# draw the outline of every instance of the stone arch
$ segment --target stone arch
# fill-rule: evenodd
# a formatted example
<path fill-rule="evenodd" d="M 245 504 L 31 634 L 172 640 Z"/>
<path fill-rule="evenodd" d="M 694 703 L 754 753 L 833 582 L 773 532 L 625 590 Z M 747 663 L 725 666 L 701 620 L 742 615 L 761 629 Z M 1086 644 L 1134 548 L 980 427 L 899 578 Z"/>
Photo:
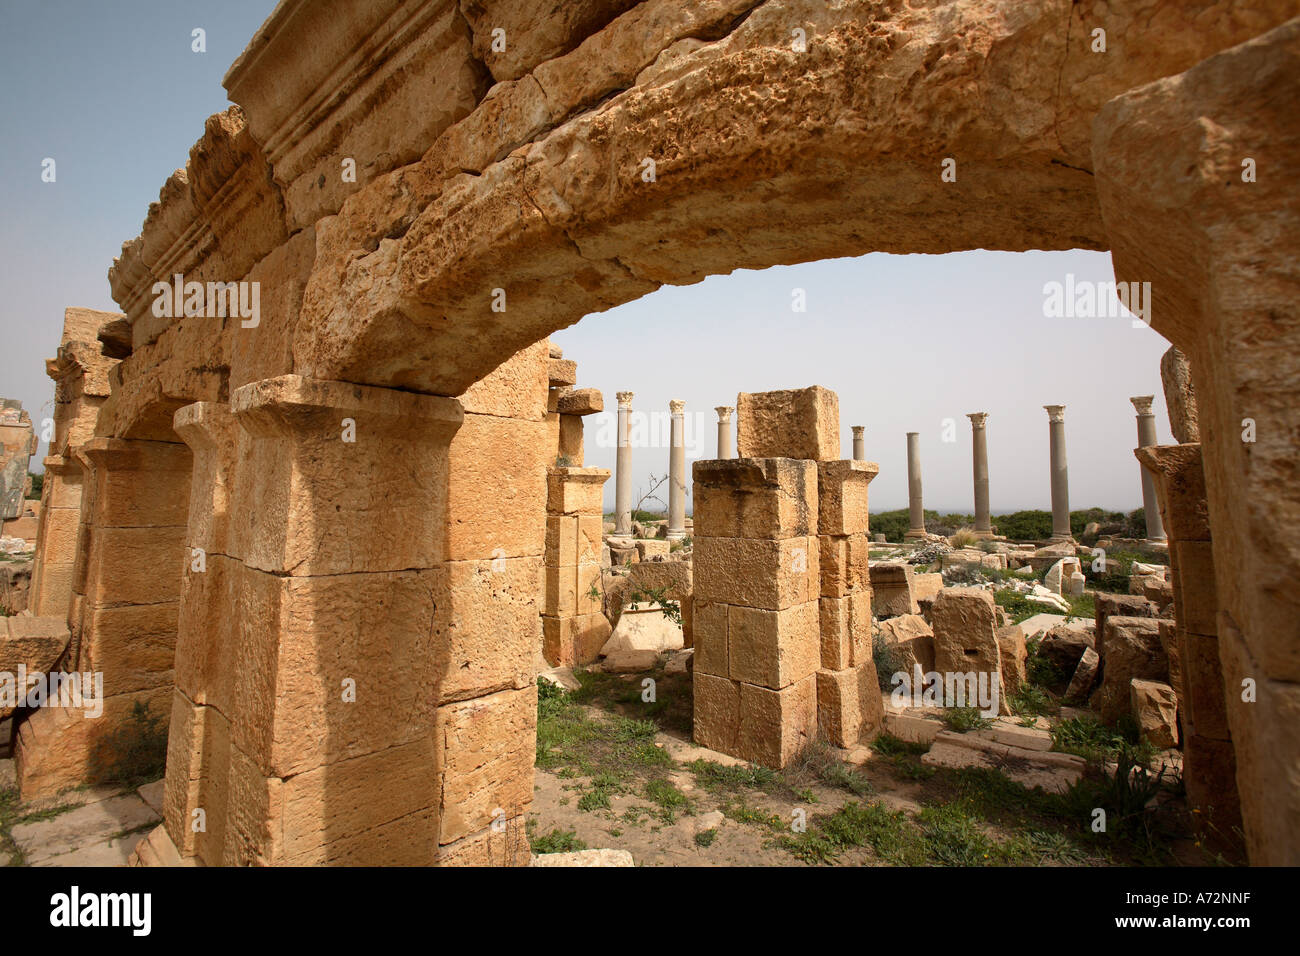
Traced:
<path fill-rule="evenodd" d="M 167 833 L 185 856 L 184 821 L 210 779 L 208 754 L 229 746 L 222 786 L 233 795 L 215 862 L 513 859 L 494 842 L 504 780 L 527 764 L 533 716 L 523 688 L 492 679 L 429 706 L 383 711 L 401 729 L 378 749 L 318 748 L 315 767 L 294 765 L 286 745 L 311 727 L 296 721 L 284 688 L 314 678 L 330 631 L 315 619 L 302 627 L 302 659 L 277 628 L 294 620 L 292 593 L 266 599 L 269 578 L 312 593 L 308 607 L 323 607 L 332 574 L 367 575 L 381 597 L 399 593 L 393 575 L 412 572 L 434 579 L 417 604 L 436 623 L 473 584 L 456 585 L 447 507 L 456 472 L 448 450 L 476 383 L 512 381 L 511 359 L 555 330 L 668 283 L 690 283 L 712 273 L 878 251 L 939 253 L 971 248 L 1115 248 L 1117 272 L 1141 280 L 1147 268 L 1174 286 L 1180 240 L 1208 278 L 1231 208 L 1207 203 L 1196 215 L 1160 208 L 1159 198 L 1198 202 L 1176 177 L 1146 198 L 1164 130 L 1214 130 L 1187 118 L 1247 94 L 1254 59 L 1292 56 L 1294 25 L 1283 2 L 1246 13 L 1225 2 L 1181 3 L 938 3 L 907 7 L 786 0 L 596 4 L 555 33 L 520 31 L 502 76 L 484 51 L 489 17 L 462 24 L 447 5 L 390 0 L 365 23 L 332 23 L 309 3 L 282 3 L 225 79 L 237 107 L 217 117 L 113 270 L 114 290 L 132 325 L 137 368 L 124 370 L 122 398 L 100 425 L 118 435 L 151 374 L 173 377 L 163 393 L 226 406 L 237 421 L 232 514 L 242 515 L 236 588 L 219 601 L 265 615 L 266 629 L 248 645 L 278 676 L 248 689 L 253 708 L 227 738 L 200 729 L 213 711 L 195 701 L 174 710 Z M 1254 380 L 1247 367 L 1261 336 L 1231 339 L 1240 350 L 1226 363 L 1214 349 L 1235 309 L 1224 299 L 1217 326 L 1198 304 L 1158 290 L 1153 325 L 1190 354 L 1219 431 L 1206 436 L 1211 514 L 1217 529 L 1240 518 L 1227 490 L 1252 468 L 1224 439 L 1241 397 L 1256 385 L 1273 432 L 1255 459 L 1267 465 L 1245 525 L 1296 507 L 1275 476 L 1293 473 L 1294 434 L 1280 416 L 1296 391 L 1286 379 Z M 183 263 L 192 272 L 263 279 L 277 296 L 256 329 L 149 320 L 143 290 Z M 1232 652 L 1269 679 L 1273 715 L 1295 706 L 1294 637 L 1270 638 L 1267 630 L 1292 610 L 1290 599 L 1230 572 L 1220 575 L 1220 604 L 1242 636 Z M 1238 778 L 1282 796 L 1278 814 L 1249 806 L 1245 824 L 1258 862 L 1287 860 L 1298 813 L 1292 785 L 1300 743 L 1248 711 L 1238 718 L 1244 736 L 1268 740 Z M 343 538 L 322 553 L 311 534 L 330 535 L 317 504 L 362 501 L 364 484 L 379 482 L 399 515 L 415 515 L 431 489 L 435 505 L 393 556 Z M 353 469 L 320 436 L 351 411 L 385 450 L 373 469 Z M 429 739 L 436 783 L 411 782 L 403 764 L 380 766 L 383 751 Z M 1180 137 L 1178 159 L 1219 174 L 1221 136 Z M 1239 138 L 1279 126 L 1276 95 L 1233 129 Z M 1279 297 L 1251 319 L 1295 335 L 1295 311 Z M 354 190 L 333 180 L 338 158 L 361 155 L 366 175 Z M 223 416 L 203 405 L 178 411 L 191 431 Z M 294 38 L 323 32 L 334 58 L 318 58 Z M 1272 186 L 1255 194 L 1294 222 L 1294 206 Z M 1233 564 L 1232 532 L 1214 538 L 1221 568 Z M 387 60 L 356 55 L 374 40 L 393 40 Z M 1092 51 L 1091 26 L 1105 22 L 1110 53 Z M 446 681 L 449 672 L 401 679 L 403 701 L 415 680 Z M 387 803 L 365 806 L 362 788 L 383 789 Z M 479 608 L 504 600 L 490 577 Z M 956 183 L 939 178 L 946 158 L 956 159 Z M 491 310 L 495 288 L 506 289 L 507 311 Z M 1282 289 L 1295 278 L 1287 265 L 1271 276 Z M 1295 162 L 1272 146 L 1269 153 L 1280 170 Z M 405 468 L 413 456 L 429 463 L 424 475 Z M 315 98 L 325 82 L 339 84 L 331 99 Z M 357 643 L 350 665 L 367 660 Z"/>

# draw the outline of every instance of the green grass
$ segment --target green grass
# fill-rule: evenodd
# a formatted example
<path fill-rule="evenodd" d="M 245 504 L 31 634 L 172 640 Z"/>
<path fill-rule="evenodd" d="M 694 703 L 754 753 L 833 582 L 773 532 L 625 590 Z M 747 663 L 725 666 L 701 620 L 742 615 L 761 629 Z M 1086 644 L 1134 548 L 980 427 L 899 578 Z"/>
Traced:
<path fill-rule="evenodd" d="M 679 813 L 691 811 L 690 799 L 668 780 L 656 778 L 646 782 L 643 790 L 645 797 L 658 807 L 660 818 L 666 823 L 674 823 Z"/>
<path fill-rule="evenodd" d="M 533 836 L 534 820 L 528 820 L 528 834 L 533 854 L 563 853 L 580 851 L 588 848 L 586 843 L 577 837 L 575 831 L 555 829 L 545 835 L 539 836 Z"/>
<path fill-rule="evenodd" d="M 696 845 L 702 848 L 707 848 L 713 844 L 718 834 L 717 828 L 710 828 L 696 834 L 694 838 Z"/>
<path fill-rule="evenodd" d="M 768 790 L 775 787 L 781 781 L 775 771 L 756 765 L 725 766 L 708 760 L 698 759 L 687 765 L 687 769 L 693 774 L 697 784 L 708 792 L 716 795 L 740 793 L 749 790 Z"/>
<path fill-rule="evenodd" d="M 1115 761 L 1127 747 L 1145 764 L 1154 759 L 1157 753 L 1154 747 L 1142 740 L 1136 722 L 1128 715 L 1114 728 L 1106 726 L 1094 718 L 1087 716 L 1062 720 L 1052 728 L 1053 750 L 1082 756 L 1091 766 L 1100 766 L 1103 761 Z"/>

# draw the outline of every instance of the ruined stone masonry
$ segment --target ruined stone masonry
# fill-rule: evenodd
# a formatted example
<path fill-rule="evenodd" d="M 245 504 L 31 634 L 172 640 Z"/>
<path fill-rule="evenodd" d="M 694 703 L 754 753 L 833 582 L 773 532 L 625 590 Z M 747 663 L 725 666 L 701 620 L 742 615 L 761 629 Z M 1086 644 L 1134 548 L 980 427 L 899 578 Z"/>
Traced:
<path fill-rule="evenodd" d="M 1276 531 L 1300 525 L 1294 422 L 1300 337 L 1293 238 L 1300 230 L 1299 25 L 1293 4 L 1122 0 L 1110 4 L 963 0 L 937 7 L 811 0 L 661 0 L 500 5 L 466 18 L 452 0 L 377 0 L 339 13 L 339 3 L 284 0 L 224 78 L 234 107 L 209 119 L 185 166 L 169 178 L 108 275 L 122 314 L 94 336 L 116 364 L 105 373 L 72 332 L 56 372 L 86 379 L 68 422 L 93 414 L 93 431 L 61 444 L 36 596 L 54 614 L 66 599 L 70 656 L 105 672 L 108 722 L 139 701 L 170 717 L 165 828 L 150 839 L 202 863 L 503 863 L 527 859 L 521 820 L 531 798 L 537 658 L 548 613 L 540 601 L 549 514 L 584 519 L 583 484 L 549 483 L 558 455 L 549 412 L 549 333 L 670 283 L 833 256 L 987 249 L 1111 249 L 1117 280 L 1153 283 L 1152 327 L 1187 356 L 1196 393 L 1208 526 L 1178 574 L 1196 580 L 1213 555 L 1217 648 L 1251 862 L 1300 861 L 1300 592 L 1300 539 Z M 696 464 L 696 728 L 719 747 L 781 764 L 818 726 L 822 663 L 820 538 L 860 533 L 819 528 L 819 464 L 841 458 L 819 424 L 804 447 L 769 450 L 741 395 L 736 459 Z M 94 734 L 41 712 L 20 728 L 17 764 L 23 796 L 84 774 Z M 257 282 L 261 321 L 153 314 L 153 286 L 178 274 L 197 282 Z M 1089 27 L 1104 19 L 1116 55 L 1092 53 Z M 1259 689 L 1255 703 L 1238 705 L 1226 691 L 1249 677 Z M 724 583 L 705 569 L 728 564 L 763 575 Z M 950 155 L 960 167 L 957 189 L 937 172 Z M 756 650 L 731 670 L 730 641 Z M 490 49 L 496 27 L 512 38 L 504 55 Z M 196 808 L 209 820 L 200 840 L 188 826 Z M 807 31 L 806 50 L 791 49 L 792 23 Z M 656 160 L 655 183 L 640 179 L 643 157 Z M 1245 157 L 1258 164 L 1258 181 L 1241 180 Z"/>

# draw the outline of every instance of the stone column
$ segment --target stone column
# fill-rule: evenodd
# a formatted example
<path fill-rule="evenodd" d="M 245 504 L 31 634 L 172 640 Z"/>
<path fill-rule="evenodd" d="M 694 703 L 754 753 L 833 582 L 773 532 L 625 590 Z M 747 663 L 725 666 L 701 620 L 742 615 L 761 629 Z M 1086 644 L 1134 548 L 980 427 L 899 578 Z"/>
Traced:
<path fill-rule="evenodd" d="M 136 704 L 148 708 L 149 716 L 165 727 L 170 706 L 192 454 L 183 443 L 100 437 L 79 446 L 78 455 L 84 472 L 79 543 L 69 614 L 70 646 L 64 671 L 99 674 L 102 681 L 102 715 L 87 720 L 84 708 L 45 706 L 33 713 L 20 729 L 15 752 L 18 781 L 23 800 L 37 799 L 67 788 L 112 779 L 128 755 L 120 751 L 119 731 L 132 725 Z"/>
<path fill-rule="evenodd" d="M 904 539 L 924 539 L 926 535 L 924 520 L 920 456 L 919 451 L 919 433 L 911 432 L 907 434 L 907 460 L 909 499 L 909 529 L 905 534 Z"/>
<path fill-rule="evenodd" d="M 670 436 L 669 488 L 668 523 L 666 536 L 668 540 L 682 540 L 685 536 L 685 498 L 686 494 L 685 477 L 684 418 L 685 402 L 681 400 L 670 400 L 671 417 Z"/>
<path fill-rule="evenodd" d="M 988 463 L 986 430 L 987 412 L 967 413 L 972 425 L 972 443 L 975 523 L 974 532 L 977 537 L 986 538 L 993 537 L 990 517 Z"/>
<path fill-rule="evenodd" d="M 615 505 L 615 536 L 630 542 L 632 537 L 632 501 L 631 448 L 628 441 L 629 431 L 629 417 L 634 393 L 630 391 L 621 391 L 616 393 L 617 403 L 617 433 Z"/>
<path fill-rule="evenodd" d="M 732 426 L 732 416 L 735 410 L 733 406 L 719 406 L 714 409 L 718 415 L 718 434 L 717 459 L 724 460 L 734 458 L 735 454 Z"/>
<path fill-rule="evenodd" d="M 1068 494 L 1068 470 L 1066 452 L 1064 422 L 1064 405 L 1045 405 L 1049 418 L 1050 442 L 1050 470 L 1052 513 L 1052 541 L 1072 541 Z"/>
<path fill-rule="evenodd" d="M 856 426 L 851 426 L 853 438 L 853 460 L 858 461 L 865 460 L 864 426 L 858 425 Z"/>
<path fill-rule="evenodd" d="M 1165 541 L 1166 537 L 1157 500 L 1155 481 L 1153 476 L 1147 467 L 1140 465 L 1140 471 L 1147 535 L 1147 541 Z M 1155 418 L 1152 411 L 1153 395 L 1130 397 L 1137 414 L 1138 449 L 1156 445 L 1157 438 L 1156 433 Z"/>
<path fill-rule="evenodd" d="M 1215 848 L 1241 852 L 1239 837 L 1242 826 L 1241 805 L 1236 779 L 1237 760 L 1229 724 L 1228 703 L 1242 709 L 1240 685 L 1225 680 L 1220 644 L 1218 591 L 1200 443 L 1143 447 L 1134 451 L 1146 474 L 1153 475 L 1159 490 L 1159 501 L 1166 520 L 1175 615 L 1173 621 L 1161 621 L 1161 637 L 1170 665 L 1170 681 L 1177 695 L 1184 757 L 1183 777 L 1196 828 L 1202 839 Z"/>

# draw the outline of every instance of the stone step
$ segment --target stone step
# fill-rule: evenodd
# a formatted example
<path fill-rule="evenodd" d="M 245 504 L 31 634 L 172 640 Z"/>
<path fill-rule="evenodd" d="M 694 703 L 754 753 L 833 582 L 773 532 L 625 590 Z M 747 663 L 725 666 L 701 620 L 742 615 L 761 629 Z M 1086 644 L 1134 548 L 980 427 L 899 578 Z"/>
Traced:
<path fill-rule="evenodd" d="M 134 792 L 92 802 L 50 818 L 16 825 L 11 829 L 11 837 L 24 854 L 28 863 L 34 865 L 84 849 L 96 859 L 103 859 L 117 848 L 101 846 L 92 852 L 89 848 L 109 842 L 124 832 L 133 831 L 161 820 L 160 816 Z M 132 837 L 123 851 L 119 865 L 124 864 L 139 837 Z M 72 863 L 68 865 L 95 865 L 82 863 Z"/>
<path fill-rule="evenodd" d="M 1040 751 L 1007 745 L 972 733 L 960 734 L 945 730 L 939 733 L 929 751 L 921 757 L 922 763 L 930 766 L 955 768 L 972 767 L 985 767 L 996 770 L 1028 788 L 1040 787 L 1049 792 L 1063 792 L 1083 777 L 1086 764 L 1083 759 L 1074 755 Z"/>

